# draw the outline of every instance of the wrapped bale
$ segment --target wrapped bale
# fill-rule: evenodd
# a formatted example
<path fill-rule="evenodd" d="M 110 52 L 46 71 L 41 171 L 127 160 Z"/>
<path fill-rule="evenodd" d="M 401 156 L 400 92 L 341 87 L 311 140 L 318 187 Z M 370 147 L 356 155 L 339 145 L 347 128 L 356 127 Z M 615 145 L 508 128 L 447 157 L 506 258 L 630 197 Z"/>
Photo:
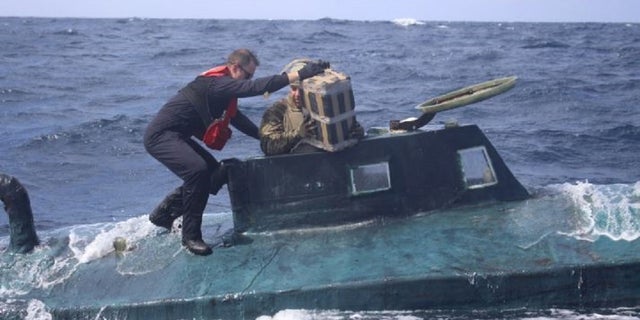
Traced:
<path fill-rule="evenodd" d="M 305 139 L 305 142 L 322 149 L 332 152 L 341 150 L 357 143 L 358 139 L 349 139 L 350 130 L 354 126 L 355 120 L 355 102 L 350 80 L 350 77 L 343 73 L 328 69 L 324 73 L 302 81 L 303 97 L 303 103 L 311 118 L 315 120 L 317 124 L 315 138 L 313 139 Z"/>

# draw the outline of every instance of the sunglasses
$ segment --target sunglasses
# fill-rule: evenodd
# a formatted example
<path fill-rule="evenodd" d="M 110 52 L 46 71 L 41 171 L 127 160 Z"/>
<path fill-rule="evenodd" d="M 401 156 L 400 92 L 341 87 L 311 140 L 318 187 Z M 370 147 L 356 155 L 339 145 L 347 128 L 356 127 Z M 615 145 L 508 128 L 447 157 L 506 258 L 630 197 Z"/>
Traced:
<path fill-rule="evenodd" d="M 253 77 L 253 73 L 248 72 L 242 65 L 238 64 L 236 65 L 244 72 L 246 76 L 245 79 L 247 79 L 247 80 L 252 78 Z"/>

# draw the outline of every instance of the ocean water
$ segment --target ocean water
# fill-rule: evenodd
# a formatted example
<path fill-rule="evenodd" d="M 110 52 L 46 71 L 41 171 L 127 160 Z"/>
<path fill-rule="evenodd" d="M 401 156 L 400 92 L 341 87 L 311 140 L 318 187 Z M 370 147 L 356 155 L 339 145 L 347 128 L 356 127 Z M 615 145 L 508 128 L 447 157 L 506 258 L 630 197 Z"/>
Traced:
<path fill-rule="evenodd" d="M 416 104 L 461 87 L 509 75 L 519 76 L 516 87 L 506 93 L 476 104 L 440 113 L 425 130 L 452 120 L 477 124 L 490 139 L 517 178 L 534 194 L 560 194 L 575 202 L 585 222 L 573 235 L 585 239 L 608 237 L 617 241 L 640 241 L 640 24 L 554 23 L 498 23 L 424 22 L 412 20 L 362 22 L 326 19 L 309 21 L 0 18 L 0 172 L 17 177 L 29 192 L 37 229 L 42 238 L 67 232 L 73 242 L 77 234 L 67 231 L 82 226 L 91 237 L 82 241 L 90 244 L 72 248 L 74 259 L 83 263 L 109 254 L 110 242 L 100 240 L 97 230 L 112 224 L 126 229 L 147 230 L 146 216 L 166 193 L 179 184 L 178 179 L 146 153 L 141 141 L 145 127 L 165 101 L 197 74 L 224 61 L 229 52 L 242 46 L 253 49 L 261 61 L 256 77 L 278 73 L 287 62 L 300 56 L 329 60 L 333 68 L 351 75 L 358 121 L 366 128 L 387 126 L 389 121 L 419 115 Z M 326 310 L 286 310 L 264 318 L 283 319 L 307 319 L 538 318 L 571 319 L 640 317 L 636 305 L 617 309 L 596 310 L 480 311 L 474 313 L 450 311 L 417 311 L 341 312 Z M 261 155 L 258 142 L 237 132 L 223 152 L 213 153 L 216 158 L 244 158 Z M 240 109 L 258 124 L 264 109 L 286 93 L 285 89 L 270 96 L 240 99 Z M 206 215 L 230 214 L 228 195 L 225 191 L 209 200 Z M 28 288 L 17 289 L 9 283 L 0 283 L 1 300 L 19 299 Z M 47 312 L 34 301 L 26 309 L 30 319 L 47 319 Z M 8 245 L 8 223 L 6 214 L 0 214 L 0 248 Z M 30 285 L 41 286 L 42 282 L 31 279 Z"/>

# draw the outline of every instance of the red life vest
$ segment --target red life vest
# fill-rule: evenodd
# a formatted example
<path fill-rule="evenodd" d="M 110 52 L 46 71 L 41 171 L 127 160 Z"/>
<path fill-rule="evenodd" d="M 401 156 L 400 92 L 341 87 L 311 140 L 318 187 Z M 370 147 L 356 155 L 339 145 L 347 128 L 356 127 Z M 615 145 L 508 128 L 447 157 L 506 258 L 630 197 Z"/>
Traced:
<path fill-rule="evenodd" d="M 216 119 L 210 124 L 206 130 L 202 140 L 209 148 L 216 150 L 222 150 L 227 141 L 231 136 L 231 130 L 229 126 L 230 119 L 236 115 L 237 111 L 237 97 L 232 97 L 223 115 L 223 120 Z M 216 77 L 229 76 L 230 72 L 227 66 L 217 66 L 202 73 L 201 76 L 210 77 Z"/>
<path fill-rule="evenodd" d="M 210 69 L 200 74 L 201 76 L 210 77 L 215 77 L 230 76 L 230 71 L 227 65 L 219 66 Z M 231 118 L 235 117 L 237 110 L 237 97 L 235 97 L 230 100 L 225 113 L 225 117 L 228 113 Z"/>

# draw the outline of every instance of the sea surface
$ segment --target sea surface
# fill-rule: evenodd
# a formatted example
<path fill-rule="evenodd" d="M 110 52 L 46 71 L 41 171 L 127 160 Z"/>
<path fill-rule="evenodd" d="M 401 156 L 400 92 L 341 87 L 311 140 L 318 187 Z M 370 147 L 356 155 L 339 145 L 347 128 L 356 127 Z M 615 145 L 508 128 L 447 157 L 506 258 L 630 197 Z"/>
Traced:
<path fill-rule="evenodd" d="M 111 19 L 0 18 L 0 173 L 16 176 L 29 192 L 38 232 L 43 240 L 79 226 L 97 230 L 116 223 L 125 223 L 133 230 L 147 229 L 146 216 L 164 196 L 181 182 L 145 152 L 142 142 L 144 129 L 165 101 L 201 72 L 221 63 L 234 48 L 246 47 L 256 52 L 261 62 L 255 77 L 277 74 L 293 58 L 308 57 L 330 61 L 333 68 L 351 75 L 358 121 L 367 129 L 388 126 L 389 120 L 420 116 L 415 106 L 431 98 L 465 86 L 505 76 L 518 76 L 514 89 L 479 103 L 440 113 L 424 130 L 436 128 L 449 121 L 480 126 L 512 171 L 533 194 L 550 193 L 563 194 L 592 209 L 583 212 L 587 227 L 575 233 L 588 240 L 606 237 L 619 241 L 640 241 L 640 24 L 588 23 L 426 22 L 409 19 L 389 21 L 352 21 L 324 19 L 314 21 Z M 268 319 L 467 319 L 482 318 L 553 319 L 640 318 L 640 306 L 624 306 L 618 309 L 578 310 L 437 311 L 393 310 L 339 312 L 330 310 L 287 310 L 263 316 Z M 261 156 L 258 142 L 236 131 L 224 151 L 213 153 L 217 159 Z M 240 109 L 258 124 L 265 108 L 287 93 L 286 88 L 269 96 L 240 99 Z M 0 311 L 30 288 L 44 285 L 35 277 L 18 288 L 0 275 Z M 73 250 L 80 264 L 109 254 L 110 242 L 102 245 L 87 245 Z M 232 214 L 226 190 L 209 200 L 206 215 Z M 46 307 L 35 301 L 23 312 L 28 319 L 49 319 Z M 0 250 L 8 245 L 9 228 L 7 214 L 0 214 Z M 1 272 L 7 274 L 10 268 L 4 257 Z"/>

